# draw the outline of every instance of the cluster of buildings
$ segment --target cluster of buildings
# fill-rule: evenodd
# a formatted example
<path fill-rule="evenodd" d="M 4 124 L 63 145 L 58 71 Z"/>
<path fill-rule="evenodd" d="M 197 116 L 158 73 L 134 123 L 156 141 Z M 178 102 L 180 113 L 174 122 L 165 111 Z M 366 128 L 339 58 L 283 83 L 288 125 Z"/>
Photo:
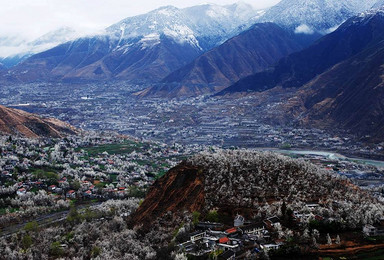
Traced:
<path fill-rule="evenodd" d="M 221 223 L 205 222 L 198 222 L 195 226 L 194 232 L 184 236 L 184 241 L 177 245 L 180 251 L 193 256 L 205 256 L 214 254 L 218 254 L 218 259 L 239 259 L 236 257 L 243 257 L 247 253 L 258 255 L 263 253 L 267 254 L 271 250 L 278 250 L 287 243 L 287 237 L 279 235 L 283 230 L 286 234 L 294 232 L 299 232 L 303 238 L 307 239 L 307 243 L 312 243 L 312 239 L 316 236 L 314 232 L 310 240 L 308 229 L 308 224 L 312 221 L 317 221 L 317 223 L 328 223 L 333 218 L 328 219 L 315 213 L 317 209 L 321 208 L 321 205 L 316 203 L 307 203 L 306 207 L 309 211 L 303 212 L 297 211 L 293 211 L 291 216 L 292 224 L 291 228 L 284 227 L 281 220 L 278 216 L 269 217 L 259 222 L 247 221 L 243 216 L 238 215 L 234 218 L 233 225 L 229 226 Z M 366 237 L 371 237 L 384 236 L 384 219 L 380 219 L 380 223 L 373 225 L 364 225 L 362 229 L 362 234 Z"/>
<path fill-rule="evenodd" d="M 179 244 L 179 249 L 189 255 L 200 256 L 209 254 L 213 252 L 220 252 L 219 259 L 235 259 L 236 256 L 243 254 L 245 250 L 250 250 L 256 254 L 262 251 L 268 251 L 274 249 L 278 249 L 284 244 L 283 240 L 274 239 L 270 234 L 281 228 L 280 218 L 274 216 L 266 219 L 262 222 L 254 223 L 245 220 L 243 216 L 237 215 L 234 220 L 233 228 L 223 229 L 224 225 L 219 223 L 203 222 L 199 222 L 196 226 L 196 232 L 189 234 L 189 240 Z"/>

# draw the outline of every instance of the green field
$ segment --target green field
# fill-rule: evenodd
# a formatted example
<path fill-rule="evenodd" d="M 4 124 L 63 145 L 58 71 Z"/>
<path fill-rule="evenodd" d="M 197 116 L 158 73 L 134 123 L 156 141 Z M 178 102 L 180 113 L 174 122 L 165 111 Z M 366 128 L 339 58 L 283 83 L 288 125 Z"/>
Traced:
<path fill-rule="evenodd" d="M 133 151 L 147 155 L 149 155 L 149 149 L 157 153 L 161 149 L 154 144 L 152 144 L 137 142 L 127 140 L 122 143 L 110 144 L 88 147 L 84 147 L 76 149 L 77 151 L 84 150 L 87 154 L 84 159 L 88 159 L 95 156 L 100 155 L 104 152 L 106 152 L 111 155 L 115 155 L 122 154 L 120 155 L 129 154 L 133 152 Z M 141 159 L 143 160 L 135 160 L 133 161 L 139 165 L 144 166 L 148 165 L 152 167 L 153 171 L 152 173 L 155 178 L 158 178 L 164 175 L 167 172 L 163 169 L 171 166 L 164 161 L 168 159 L 175 158 L 180 160 L 185 159 L 185 156 L 171 157 L 165 156 L 167 157 L 153 159 L 149 160 Z M 101 170 L 105 170 L 105 166 L 99 165 Z M 111 176 L 113 180 L 114 180 L 114 176 Z"/>
<path fill-rule="evenodd" d="M 0 215 L 5 215 L 6 213 L 6 208 L 0 208 Z M 10 211 L 10 213 L 13 213 L 18 211 L 20 209 L 16 208 L 11 208 Z"/>
<path fill-rule="evenodd" d="M 78 151 L 82 149 L 87 152 L 89 156 L 94 156 L 106 152 L 109 154 L 128 154 L 134 152 L 132 151 L 141 152 L 148 150 L 151 146 L 148 144 L 130 141 L 124 141 L 123 143 L 113 144 L 99 145 L 101 146 L 86 147 L 77 149 Z"/>

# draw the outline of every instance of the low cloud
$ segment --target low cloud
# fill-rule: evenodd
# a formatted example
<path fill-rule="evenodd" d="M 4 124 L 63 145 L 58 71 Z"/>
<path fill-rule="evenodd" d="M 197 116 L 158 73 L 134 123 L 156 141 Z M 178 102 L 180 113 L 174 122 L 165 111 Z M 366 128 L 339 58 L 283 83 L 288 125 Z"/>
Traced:
<path fill-rule="evenodd" d="M 298 34 L 314 34 L 314 30 L 307 25 L 305 24 L 303 24 L 299 26 L 295 29 L 295 33 Z"/>

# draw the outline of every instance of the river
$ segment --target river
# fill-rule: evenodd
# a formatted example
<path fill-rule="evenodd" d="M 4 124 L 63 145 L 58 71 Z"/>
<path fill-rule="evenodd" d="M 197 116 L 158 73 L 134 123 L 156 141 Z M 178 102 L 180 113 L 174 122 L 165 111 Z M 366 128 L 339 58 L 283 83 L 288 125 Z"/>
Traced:
<path fill-rule="evenodd" d="M 322 156 L 333 160 L 337 160 L 352 161 L 357 163 L 370 165 L 375 166 L 379 168 L 384 169 L 384 161 L 373 160 L 360 158 L 347 157 L 338 153 L 323 151 L 300 150 L 298 150 L 290 149 L 292 150 L 286 150 L 274 148 L 261 148 L 256 150 L 268 151 L 272 151 L 288 155 L 292 154 L 301 155 L 313 155 Z"/>

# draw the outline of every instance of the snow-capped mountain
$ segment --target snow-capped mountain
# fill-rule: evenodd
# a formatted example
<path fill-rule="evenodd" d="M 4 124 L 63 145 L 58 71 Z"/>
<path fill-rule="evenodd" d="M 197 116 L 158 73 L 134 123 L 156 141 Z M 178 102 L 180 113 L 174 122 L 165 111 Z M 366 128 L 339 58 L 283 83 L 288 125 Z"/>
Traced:
<path fill-rule="evenodd" d="M 106 29 L 108 35 L 119 39 L 118 47 L 121 47 L 124 43 L 139 39 L 146 45 L 158 43 L 161 35 L 174 39 L 178 43 L 186 43 L 197 48 L 204 50 L 212 48 L 228 38 L 236 35 L 253 24 L 255 20 L 263 14 L 263 11 L 254 10 L 252 6 L 241 2 L 233 5 L 222 6 L 210 4 L 200 5 L 182 9 L 171 6 L 162 7 L 146 14 L 127 18 L 112 26 Z"/>
<path fill-rule="evenodd" d="M 344 1 L 336 0 L 282 0 L 281 2 L 267 10 L 265 14 L 258 20 L 261 21 L 275 22 L 281 26 L 295 30 L 296 33 L 310 34 L 317 33 L 325 34 L 334 30 L 342 23 L 352 16 L 369 9 L 374 5 L 377 0 L 342 0 Z"/>
<path fill-rule="evenodd" d="M 146 14 L 127 18 L 109 27 L 102 33 L 93 37 L 79 38 L 33 56 L 12 70 L 8 72 L 7 77 L 23 80 L 50 79 L 82 80 L 109 79 L 113 78 L 144 82 L 152 82 L 160 80 L 173 71 L 185 65 L 206 51 L 218 45 L 249 27 L 262 13 L 243 3 L 225 6 L 213 5 L 203 5 L 182 9 L 170 6 L 160 8 Z"/>
<path fill-rule="evenodd" d="M 78 32 L 71 28 L 67 27 L 63 27 L 45 34 L 38 38 L 34 40 L 30 41 L 16 37 L 0 37 L 0 61 L 7 67 L 11 67 L 33 55 L 49 49 L 68 41 L 73 40 L 80 36 Z"/>

